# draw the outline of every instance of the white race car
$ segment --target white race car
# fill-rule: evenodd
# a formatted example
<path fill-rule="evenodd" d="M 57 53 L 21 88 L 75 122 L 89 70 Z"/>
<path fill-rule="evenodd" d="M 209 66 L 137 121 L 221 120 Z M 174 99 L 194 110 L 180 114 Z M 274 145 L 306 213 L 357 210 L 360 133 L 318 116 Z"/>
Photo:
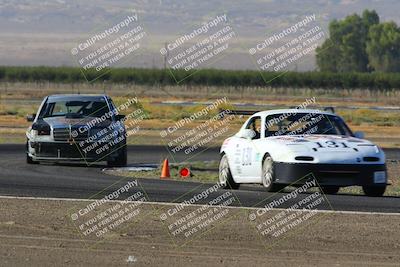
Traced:
<path fill-rule="evenodd" d="M 353 133 L 345 123 L 342 118 L 332 113 L 318 110 L 294 109 L 286 109 L 257 112 L 246 121 L 237 134 L 228 138 L 224 141 L 220 151 L 221 157 L 219 168 L 219 182 L 226 188 L 237 189 L 241 183 L 254 183 L 261 184 L 269 191 L 278 191 L 289 185 L 299 186 L 305 182 L 304 177 L 314 177 L 325 193 L 334 194 L 338 192 L 341 187 L 358 185 L 362 187 L 365 194 L 369 196 L 383 196 L 387 183 L 387 175 L 384 152 L 376 145 L 364 139 L 362 131 Z"/>

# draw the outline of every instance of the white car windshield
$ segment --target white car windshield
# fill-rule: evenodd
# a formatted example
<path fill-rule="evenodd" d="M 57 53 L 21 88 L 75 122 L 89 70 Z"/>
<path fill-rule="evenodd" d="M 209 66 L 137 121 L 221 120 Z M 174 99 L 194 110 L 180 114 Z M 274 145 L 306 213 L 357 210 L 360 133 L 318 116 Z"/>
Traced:
<path fill-rule="evenodd" d="M 336 135 L 353 136 L 351 131 L 341 118 L 333 115 L 320 114 L 316 113 L 282 113 L 268 116 L 267 115 L 265 129 L 265 136 L 267 137 L 271 136 L 290 135 L 322 134 L 329 135 Z"/>

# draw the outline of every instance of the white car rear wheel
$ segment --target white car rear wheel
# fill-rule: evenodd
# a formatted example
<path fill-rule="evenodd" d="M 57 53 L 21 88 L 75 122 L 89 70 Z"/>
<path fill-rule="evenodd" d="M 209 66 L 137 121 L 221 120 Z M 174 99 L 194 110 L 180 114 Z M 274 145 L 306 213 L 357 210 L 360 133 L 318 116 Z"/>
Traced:
<path fill-rule="evenodd" d="M 240 185 L 234 181 L 230 170 L 228 160 L 226 154 L 224 154 L 221 159 L 220 161 L 219 168 L 219 182 L 222 186 L 223 188 L 228 189 L 238 189 Z"/>

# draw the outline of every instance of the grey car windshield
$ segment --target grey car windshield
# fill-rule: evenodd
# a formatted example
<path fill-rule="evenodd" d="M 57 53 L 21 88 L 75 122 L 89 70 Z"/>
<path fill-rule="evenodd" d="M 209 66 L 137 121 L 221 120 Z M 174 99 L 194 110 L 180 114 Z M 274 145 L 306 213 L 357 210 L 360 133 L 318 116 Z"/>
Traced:
<path fill-rule="evenodd" d="M 287 113 L 277 114 L 271 115 L 266 117 L 265 134 L 266 137 L 272 136 L 289 135 L 323 134 L 328 135 L 338 135 L 351 136 L 353 135 L 351 131 L 341 118 L 336 116 L 324 114 L 312 113 L 297 113 L 293 114 Z"/>
<path fill-rule="evenodd" d="M 87 100 L 89 101 L 78 101 L 74 100 L 69 101 L 67 100 L 65 101 L 46 102 L 40 113 L 39 117 L 43 118 L 50 117 L 61 117 L 59 116 L 75 118 L 76 117 L 80 118 L 81 117 L 102 117 L 105 113 L 110 112 L 106 102 L 97 100 L 93 101 Z"/>

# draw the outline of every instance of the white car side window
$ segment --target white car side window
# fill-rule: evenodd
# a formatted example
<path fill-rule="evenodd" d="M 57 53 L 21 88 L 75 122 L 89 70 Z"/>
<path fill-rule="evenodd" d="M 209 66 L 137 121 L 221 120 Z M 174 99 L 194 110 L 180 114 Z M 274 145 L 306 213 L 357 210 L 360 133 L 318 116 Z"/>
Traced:
<path fill-rule="evenodd" d="M 261 117 L 260 117 L 256 116 L 258 117 L 253 117 L 248 123 L 246 126 L 246 129 L 250 129 L 254 131 L 255 132 L 255 136 L 252 138 L 253 140 L 258 139 L 260 138 L 261 130 Z"/>

